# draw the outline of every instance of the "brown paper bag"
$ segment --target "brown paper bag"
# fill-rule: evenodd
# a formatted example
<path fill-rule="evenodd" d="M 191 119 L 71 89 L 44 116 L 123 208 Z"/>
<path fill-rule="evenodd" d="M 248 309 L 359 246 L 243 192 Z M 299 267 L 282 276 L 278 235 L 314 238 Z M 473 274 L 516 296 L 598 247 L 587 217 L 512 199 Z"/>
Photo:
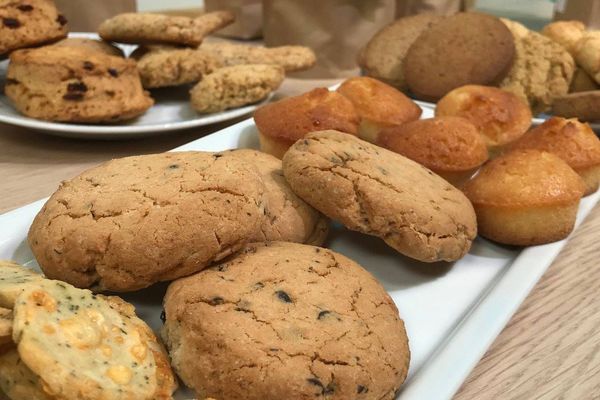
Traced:
<path fill-rule="evenodd" d="M 95 32 L 102 21 L 117 14 L 127 12 L 136 12 L 136 0 L 104 0 L 100 1 L 96 0 L 54 0 L 58 9 L 68 20 L 68 27 L 70 32 Z"/>
<path fill-rule="evenodd" d="M 234 23 L 217 32 L 216 35 L 241 39 L 253 39 L 262 37 L 262 0 L 204 0 L 206 12 L 226 9 L 235 13 L 236 19 Z"/>
<path fill-rule="evenodd" d="M 263 34 L 266 46 L 275 46 L 293 44 L 308 46 L 314 50 L 317 56 L 317 65 L 310 70 L 292 75 L 298 77 L 323 78 L 344 77 L 357 75 L 359 71 L 356 61 L 358 51 L 377 31 L 394 19 L 395 11 L 395 0 L 372 0 L 368 1 L 358 0 L 263 0 Z"/>

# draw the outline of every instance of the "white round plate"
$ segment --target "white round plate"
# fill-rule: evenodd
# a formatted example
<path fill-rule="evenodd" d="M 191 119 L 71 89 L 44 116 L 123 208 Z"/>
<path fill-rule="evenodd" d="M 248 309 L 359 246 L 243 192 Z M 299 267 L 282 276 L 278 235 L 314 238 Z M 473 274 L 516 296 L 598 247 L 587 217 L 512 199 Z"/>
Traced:
<path fill-rule="evenodd" d="M 272 95 L 261 102 L 243 107 L 210 114 L 199 114 L 192 109 L 189 100 L 189 87 L 177 87 L 152 90 L 151 94 L 155 101 L 155 105 L 148 110 L 141 116 L 133 120 L 108 125 L 76 124 L 58 123 L 39 120 L 23 116 L 12 107 L 8 98 L 4 95 L 3 90 L 0 94 L 0 122 L 41 131 L 54 135 L 67 137 L 97 139 L 126 139 L 154 135 L 176 130 L 208 125 L 233 119 L 249 114 L 261 105 L 269 101 Z M 8 61 L 0 62 L 0 88 L 4 88 L 4 83 Z M 70 33 L 69 37 L 99 38 L 95 33 Z M 121 47 L 126 54 L 130 53 L 136 46 L 124 45 Z"/>

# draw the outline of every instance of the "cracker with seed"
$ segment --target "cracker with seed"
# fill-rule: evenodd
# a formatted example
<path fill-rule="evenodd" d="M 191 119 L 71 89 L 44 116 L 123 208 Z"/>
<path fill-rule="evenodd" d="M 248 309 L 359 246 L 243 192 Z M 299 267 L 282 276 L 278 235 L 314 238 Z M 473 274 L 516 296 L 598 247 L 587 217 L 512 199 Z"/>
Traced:
<path fill-rule="evenodd" d="M 79 289 L 59 281 L 46 280 L 38 285 L 28 287 L 18 296 L 14 310 L 13 336 L 23 362 L 41 379 L 44 389 L 53 396 L 86 400 L 105 398 L 124 399 L 171 399 L 176 386 L 176 380 L 170 368 L 166 353 L 148 326 L 135 315 L 133 306 L 117 298 L 95 295 L 91 291 Z"/>
<path fill-rule="evenodd" d="M 13 347 L 9 350 L 0 354 L 0 399 L 6 398 L 15 399 L 40 400 L 51 400 L 55 398 L 45 393 L 42 387 L 39 377 L 32 372 L 21 360 L 16 348 Z M 3 391 L 6 397 L 1 396 Z"/>
<path fill-rule="evenodd" d="M 24 267 L 14 262 L 5 260 L 0 260 L 0 307 L 12 309 L 16 298 L 24 289 L 26 287 L 32 283 L 38 282 L 44 279 L 43 276 L 30 269 Z"/>
<path fill-rule="evenodd" d="M 12 341 L 12 325 L 13 319 L 12 314 L 12 310 L 0 307 L 0 346 L 11 343 Z"/>

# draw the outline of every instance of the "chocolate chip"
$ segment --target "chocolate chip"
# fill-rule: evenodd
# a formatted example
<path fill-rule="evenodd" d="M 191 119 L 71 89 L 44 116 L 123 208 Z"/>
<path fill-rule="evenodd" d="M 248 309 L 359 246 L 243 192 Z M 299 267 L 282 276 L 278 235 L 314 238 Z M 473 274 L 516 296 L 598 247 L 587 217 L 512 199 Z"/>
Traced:
<path fill-rule="evenodd" d="M 166 322 L 166 312 L 163 310 L 160 315 L 160 318 L 163 324 Z"/>
<path fill-rule="evenodd" d="M 66 25 L 68 21 L 67 20 L 65 16 L 61 14 L 59 14 L 56 19 L 57 22 L 62 26 Z"/>
<path fill-rule="evenodd" d="M 325 310 L 320 312 L 319 313 L 317 319 L 320 320 L 324 318 L 329 314 L 330 314 L 330 311 Z"/>
<path fill-rule="evenodd" d="M 24 12 L 29 12 L 33 10 L 33 6 L 27 4 L 24 4 L 17 6 L 17 9 Z"/>
<path fill-rule="evenodd" d="M 69 83 L 67 87 L 67 91 L 70 92 L 79 92 L 83 93 L 87 91 L 88 89 L 86 85 L 82 82 L 75 82 L 73 83 Z"/>
<path fill-rule="evenodd" d="M 315 386 L 317 386 L 321 388 L 322 389 L 324 388 L 323 384 L 316 378 L 308 378 L 307 381 L 311 384 Z"/>
<path fill-rule="evenodd" d="M 358 385 L 357 388 L 357 393 L 359 393 L 359 394 L 368 392 L 368 388 L 367 387 L 362 385 Z"/>
<path fill-rule="evenodd" d="M 223 156 L 222 154 L 216 153 L 217 154 L 213 154 L 213 156 L 216 160 L 217 159 Z"/>
<path fill-rule="evenodd" d="M 84 96 L 83 93 L 75 92 L 73 93 L 66 93 L 63 97 L 64 100 L 77 101 L 83 100 Z"/>
<path fill-rule="evenodd" d="M 179 165 L 177 164 L 172 164 L 167 167 L 170 169 L 178 169 L 179 167 Z"/>
<path fill-rule="evenodd" d="M 321 390 L 321 395 L 329 395 L 333 394 L 335 390 L 334 389 L 333 382 L 332 382 L 325 387 L 318 378 L 308 378 L 307 381 L 311 384 L 320 388 Z"/>
<path fill-rule="evenodd" d="M 117 70 L 113 68 L 109 68 L 108 71 L 108 72 L 111 76 L 116 78 L 116 77 L 120 76 L 119 75 Z"/>
<path fill-rule="evenodd" d="M 321 249 L 317 247 L 316 249 L 315 247 L 315 252 L 318 253 L 320 253 Z"/>
<path fill-rule="evenodd" d="M 88 61 L 84 61 L 83 64 L 83 68 L 86 70 L 90 71 L 94 69 L 94 65 L 93 63 Z"/>
<path fill-rule="evenodd" d="M 6 78 L 5 83 L 6 86 L 10 85 L 14 85 L 19 83 L 19 81 L 15 79 L 10 78 Z"/>
<path fill-rule="evenodd" d="M 108 90 L 104 92 L 110 97 L 114 97 L 115 96 L 115 92 L 111 90 Z"/>
<path fill-rule="evenodd" d="M 264 288 L 264 283 L 260 282 L 256 282 L 258 283 L 255 283 L 253 287 L 254 287 L 254 290 L 258 290 Z"/>
<path fill-rule="evenodd" d="M 293 303 L 292 299 L 290 297 L 286 292 L 280 290 L 275 292 L 278 298 L 282 301 L 288 303 Z"/>
<path fill-rule="evenodd" d="M 209 302 L 209 304 L 214 306 L 223 304 L 224 303 L 224 299 L 220 297 L 213 297 Z"/>
<path fill-rule="evenodd" d="M 3 25 L 11 29 L 16 29 L 20 27 L 22 25 L 21 24 L 18 19 L 12 18 L 3 18 Z"/>

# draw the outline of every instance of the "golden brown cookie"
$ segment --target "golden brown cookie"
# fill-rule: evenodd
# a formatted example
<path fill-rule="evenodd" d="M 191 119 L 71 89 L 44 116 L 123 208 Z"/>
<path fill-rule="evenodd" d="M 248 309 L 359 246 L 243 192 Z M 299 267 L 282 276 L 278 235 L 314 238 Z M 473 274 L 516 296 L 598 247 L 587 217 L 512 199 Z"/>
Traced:
<path fill-rule="evenodd" d="M 154 45 L 156 46 L 140 46 L 132 53 L 131 57 L 137 61 L 137 65 L 144 88 L 154 88 L 176 86 L 200 81 L 204 75 L 212 73 L 223 65 L 216 57 L 201 49 L 184 48 L 168 46 Z"/>
<path fill-rule="evenodd" d="M 108 42 L 101 40 L 91 39 L 85 38 L 69 37 L 52 44 L 53 46 L 62 47 L 73 47 L 95 52 L 99 52 L 107 55 L 120 57 L 124 57 L 123 51 L 118 47 Z"/>
<path fill-rule="evenodd" d="M 488 151 L 485 143 L 476 126 L 465 118 L 450 116 L 413 121 L 404 125 L 384 130 L 381 135 L 381 140 L 378 144 L 388 149 L 404 156 L 428 168 L 458 188 L 475 173 L 488 158 Z"/>
<path fill-rule="evenodd" d="M 63 282 L 48 280 L 28 288 L 20 294 L 15 305 L 13 329 L 19 355 L 25 365 L 39 378 L 45 392 L 56 398 L 89 400 L 117 398 L 126 399 L 170 400 L 177 386 L 175 377 L 170 368 L 167 354 L 149 327 L 133 313 L 134 307 L 116 298 L 99 297 L 88 290 L 78 289 Z"/>
<path fill-rule="evenodd" d="M 153 101 L 147 92 L 143 90 L 138 72 L 134 61 L 77 47 L 65 46 L 47 46 L 42 48 L 19 50 L 11 53 L 5 88 L 5 93 L 17 110 L 28 117 L 53 121 L 93 123 L 113 122 L 130 119 L 139 116 L 152 106 Z"/>
<path fill-rule="evenodd" d="M 44 279 L 43 276 L 32 270 L 24 267 L 14 262 L 6 260 L 0 260 L 0 307 L 10 309 L 14 308 L 14 304 L 17 297 L 27 286 L 33 283 L 36 283 Z"/>
<path fill-rule="evenodd" d="M 291 243 L 274 242 L 249 246 L 239 256 L 203 272 L 177 281 L 170 286 L 164 301 L 166 321 L 163 333 L 174 367 L 184 382 L 195 390 L 198 398 L 211 397 L 230 400 L 302 399 L 322 398 L 333 399 L 394 399 L 396 392 L 406 377 L 410 355 L 404 325 L 392 300 L 375 278 L 355 262 L 328 249 Z"/>
<path fill-rule="evenodd" d="M 195 18 L 146 13 L 126 13 L 115 16 L 103 22 L 98 29 L 99 35 L 105 40 L 123 43 L 142 44 L 179 44 L 191 46 L 198 46 L 206 36 L 234 22 L 235 16 L 231 11 L 217 11 L 204 14 Z"/>
<path fill-rule="evenodd" d="M 283 168 L 286 179 L 296 194 L 327 216 L 340 222 L 350 229 L 382 238 L 389 245 L 401 253 L 418 260 L 428 262 L 457 260 L 467 253 L 476 234 L 475 214 L 470 203 L 459 190 L 423 166 L 400 155 L 374 145 L 347 134 L 331 130 L 310 133 L 291 147 L 283 158 Z"/>
<path fill-rule="evenodd" d="M 561 45 L 538 33 L 530 31 L 528 35 L 521 37 L 515 36 L 516 55 L 514 64 L 508 75 L 500 84 L 500 88 L 511 92 L 528 102 L 534 115 L 549 110 L 554 98 L 568 93 L 569 87 L 574 71 L 575 65 L 572 57 Z"/>
<path fill-rule="evenodd" d="M 34 46 L 60 39 L 67 36 L 66 18 L 58 12 L 54 3 L 52 0 L 4 0 L 0 2 L 0 57 L 16 49 Z"/>
<path fill-rule="evenodd" d="M 530 149 L 512 151 L 485 164 L 476 176 L 464 186 L 464 192 L 473 204 L 477 215 L 479 235 L 501 243 L 524 246 L 541 244 L 555 241 L 565 238 L 572 231 L 576 217 L 579 202 L 584 192 L 584 182 L 562 159 L 550 153 Z"/>
<path fill-rule="evenodd" d="M 259 132 L 259 138 L 262 151 L 281 158 L 290 146 L 310 132 L 326 129 L 333 129 L 353 135 L 358 135 L 359 118 L 355 108 L 349 99 L 337 92 L 332 92 L 325 88 L 318 88 L 298 96 L 290 97 L 265 105 L 256 110 L 254 114 L 254 120 Z"/>
<path fill-rule="evenodd" d="M 574 58 L 578 65 L 583 69 L 598 83 L 600 83 L 600 31 L 592 31 L 588 32 L 585 32 L 582 37 L 577 43 Z"/>
<path fill-rule="evenodd" d="M 579 40 L 583 37 L 585 30 L 585 25 L 583 22 L 574 20 L 569 20 L 565 21 L 555 21 L 546 25 L 542 30 L 541 33 L 564 47 L 572 56 L 575 56 Z"/>
<path fill-rule="evenodd" d="M 358 63 L 368 76 L 381 80 L 405 92 L 408 90 L 403 71 L 403 63 L 409 48 L 421 33 L 444 17 L 432 14 L 419 14 L 398 19 L 385 27 L 374 35 L 359 54 Z"/>
<path fill-rule="evenodd" d="M 220 68 L 212 73 L 207 75 L 190 91 L 192 107 L 199 113 L 213 113 L 258 102 L 264 99 L 281 85 L 285 77 L 283 69 L 279 66 L 260 64 L 248 64 Z"/>
<path fill-rule="evenodd" d="M 553 117 L 527 132 L 522 138 L 512 145 L 510 149 L 535 149 L 549 152 L 559 157 L 578 173 L 586 184 L 585 195 L 596 191 L 600 182 L 600 140 L 588 124 L 579 122 L 576 118 L 569 119 Z"/>
<path fill-rule="evenodd" d="M 265 217 L 259 233 L 252 238 L 249 242 L 278 241 L 304 243 L 315 245 L 322 245 L 328 235 L 328 219 L 296 195 L 289 186 L 283 175 L 281 160 L 269 154 L 249 149 L 233 150 L 228 154 L 255 166 L 259 172 L 265 185 L 266 206 L 264 211 Z"/>
<path fill-rule="evenodd" d="M 0 400 L 2 397 L 2 392 L 6 393 L 9 399 L 13 400 L 17 399 L 28 400 L 58 400 L 58 398 L 45 392 L 39 377 L 28 368 L 22 361 L 16 349 L 12 346 L 6 352 L 0 352 Z"/>
<path fill-rule="evenodd" d="M 12 330 L 13 314 L 12 310 L 5 308 L 0 307 L 0 347 L 7 344 L 12 343 Z"/>
<path fill-rule="evenodd" d="M 457 116 L 467 119 L 476 126 L 483 138 L 491 154 L 495 155 L 507 144 L 516 140 L 524 134 L 531 125 L 532 115 L 527 103 L 513 93 L 498 88 L 475 85 L 467 85 L 450 91 L 436 105 L 435 116 Z"/>
<path fill-rule="evenodd" d="M 419 98 L 435 101 L 453 89 L 468 84 L 492 85 L 501 82 L 512 66 L 515 53 L 515 47 L 512 35 L 506 26 L 497 18 L 490 15 L 475 13 L 458 13 L 441 20 L 420 35 L 409 48 L 403 67 L 405 78 L 411 92 Z"/>
<path fill-rule="evenodd" d="M 281 66 L 286 72 L 307 70 L 316 64 L 316 56 L 310 48 L 302 46 L 288 46 L 268 47 L 247 45 L 221 41 L 222 42 L 203 43 L 199 49 L 206 52 L 219 60 L 221 64 L 228 66 L 248 64 L 265 64 Z"/>
<path fill-rule="evenodd" d="M 360 119 L 358 136 L 362 139 L 376 144 L 381 131 L 386 128 L 399 126 L 411 121 L 418 120 L 422 112 L 420 107 L 400 91 L 378 80 L 367 77 L 353 77 L 343 82 L 337 91 L 343 95 L 351 101 Z"/>
<path fill-rule="evenodd" d="M 49 278 L 59 278 L 80 287 L 98 286 L 103 289 L 118 291 L 130 291 L 149 286 L 156 282 L 172 280 L 196 272 L 236 251 L 258 232 L 264 216 L 264 185 L 258 172 L 252 165 L 226 155 L 201 152 L 172 152 L 161 154 L 129 157 L 113 160 L 84 172 L 71 180 L 63 182 L 36 217 L 30 229 L 28 238 L 31 249 L 42 269 Z"/>

